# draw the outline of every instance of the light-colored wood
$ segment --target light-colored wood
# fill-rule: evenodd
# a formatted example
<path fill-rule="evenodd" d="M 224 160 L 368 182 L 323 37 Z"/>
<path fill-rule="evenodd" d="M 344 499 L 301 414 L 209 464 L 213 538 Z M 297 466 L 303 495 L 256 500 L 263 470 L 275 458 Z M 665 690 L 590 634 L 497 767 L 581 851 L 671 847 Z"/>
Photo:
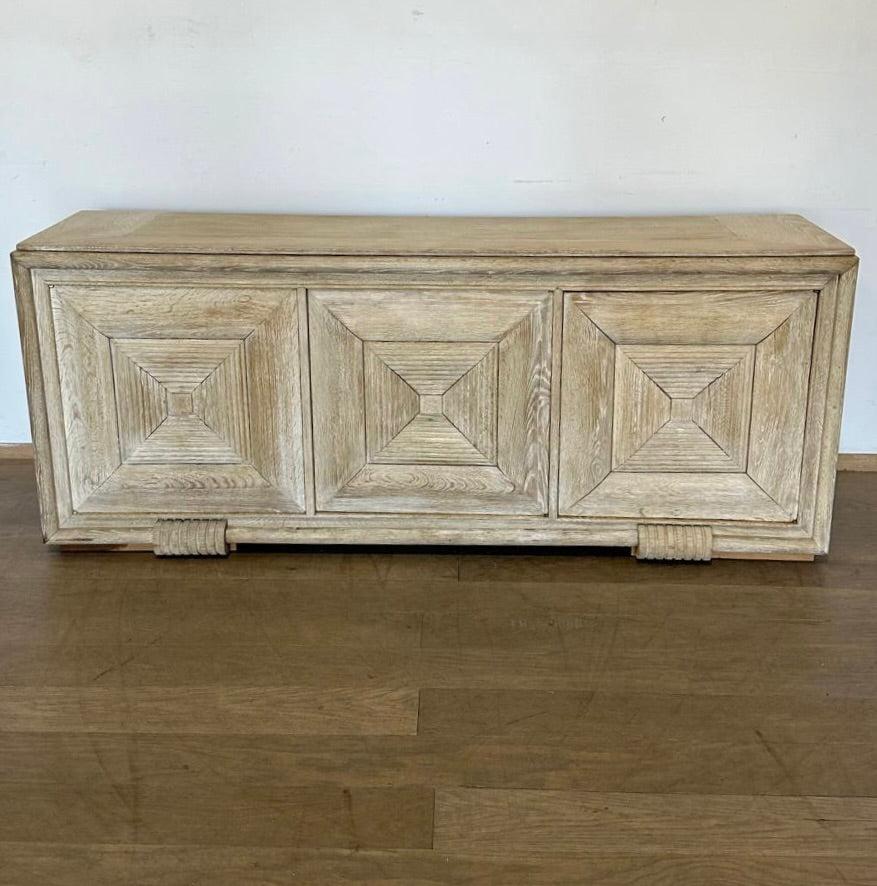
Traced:
<path fill-rule="evenodd" d="M 310 292 L 312 378 L 318 511 L 543 514 L 547 508 L 550 369 L 550 294 L 536 293 L 342 290 Z"/>
<path fill-rule="evenodd" d="M 712 554 L 712 532 L 709 526 L 663 524 L 641 524 L 638 528 L 638 543 L 633 552 L 638 559 L 660 560 L 710 561 Z"/>
<path fill-rule="evenodd" d="M 564 295 L 559 288 L 552 293 L 551 366 L 551 381 L 550 400 L 551 404 L 558 404 L 560 397 L 562 372 L 561 349 L 563 322 Z M 549 448 L 548 515 L 554 521 L 558 516 L 560 432 L 560 409 L 552 407 L 550 411 Z"/>
<path fill-rule="evenodd" d="M 209 520 L 191 519 L 187 520 L 163 519 L 156 522 L 154 530 L 154 553 L 159 556 L 225 556 L 228 552 L 225 536 L 227 524 L 225 520 Z"/>
<path fill-rule="evenodd" d="M 269 319 L 289 296 L 289 288 L 276 286 L 262 288 L 240 285 L 248 281 L 238 279 L 238 286 L 180 285 L 164 276 L 136 275 L 139 279 L 135 285 L 126 284 L 124 279 L 113 277 L 79 283 L 50 283 L 55 299 L 60 300 L 108 338 L 165 339 L 241 340 L 246 338 L 262 323 Z"/>
<path fill-rule="evenodd" d="M 614 344 L 571 300 L 566 298 L 564 312 L 564 344 L 562 348 L 562 378 L 560 398 L 554 409 L 560 412 L 559 480 L 559 514 L 566 513 L 595 488 L 609 473 L 612 467 L 614 383 L 616 370 Z"/>
<path fill-rule="evenodd" d="M 67 448 L 67 467 L 70 485 L 72 509 L 77 510 L 111 476 L 121 463 L 113 384 L 111 341 L 58 296 L 52 298 L 53 320 L 62 410 L 63 438 Z"/>
<path fill-rule="evenodd" d="M 848 247 L 795 216 L 634 219 L 414 219 L 207 215 L 176 213 L 82 213 L 22 244 L 13 261 L 46 539 L 57 545 L 149 546 L 157 519 L 227 521 L 227 543 L 329 542 L 614 545 L 636 547 L 641 524 L 708 527 L 716 556 L 808 557 L 827 551 L 845 361 L 857 260 Z"/>
<path fill-rule="evenodd" d="M 591 377 L 614 360 L 614 383 L 596 392 L 573 385 L 561 395 L 561 414 L 572 413 L 571 428 L 561 448 L 561 488 L 568 489 L 562 514 L 585 516 L 647 517 L 698 520 L 743 520 L 791 523 L 797 518 L 808 398 L 824 393 L 824 382 L 809 386 L 814 321 L 818 297 L 814 292 L 718 293 L 590 293 L 568 295 L 568 316 L 576 318 L 565 326 L 564 359 L 584 361 Z M 613 445 L 611 468 L 603 468 L 598 483 L 581 484 L 579 468 L 593 450 L 593 435 L 611 424 Z M 830 328 L 822 328 L 820 347 L 829 348 Z M 608 353 L 596 352 L 590 342 L 597 335 Z M 813 419 L 813 438 L 818 439 L 821 424 Z"/>
<path fill-rule="evenodd" d="M 36 298 L 37 317 L 44 344 L 40 354 L 49 388 L 65 408 L 50 415 L 56 499 L 62 524 L 75 522 L 78 514 L 147 512 L 159 517 L 196 513 L 219 517 L 237 510 L 304 511 L 304 476 L 297 292 L 286 287 L 237 287 L 181 286 L 152 277 L 133 287 L 129 276 L 112 284 L 106 280 L 47 284 L 36 271 L 38 283 Z"/>
<path fill-rule="evenodd" d="M 714 291 L 692 292 L 607 292 L 576 293 L 572 298 L 575 305 L 617 345 L 756 345 L 779 327 L 802 303 L 812 298 L 812 292 L 791 291 L 759 292 Z"/>
<path fill-rule="evenodd" d="M 550 298 L 545 298 L 501 340 L 498 347 L 499 357 L 496 385 L 498 389 L 497 444 L 497 465 L 504 475 L 512 481 L 516 492 L 535 502 L 534 511 L 545 513 L 547 509 L 548 453 L 551 363 L 549 349 L 551 339 Z"/>
<path fill-rule="evenodd" d="M 814 553 L 828 553 L 836 474 L 837 455 L 839 443 L 849 343 L 853 313 L 853 307 L 858 268 L 857 264 L 840 275 L 827 287 L 834 296 L 834 322 L 832 332 L 830 355 L 822 360 L 818 388 L 825 388 L 823 404 L 816 424 L 820 431 L 819 470 L 813 470 L 814 455 L 808 464 L 806 473 L 813 493 L 808 505 L 813 509 L 812 534 L 816 543 Z M 820 348 L 828 349 L 822 340 L 829 336 L 825 333 L 814 343 L 814 354 Z"/>
<path fill-rule="evenodd" d="M 612 469 L 616 470 L 625 466 L 631 456 L 639 453 L 645 443 L 650 440 L 671 421 L 671 397 L 632 361 L 623 350 L 615 349 L 615 380 L 613 388 L 615 395 L 615 405 L 613 419 L 613 448 Z"/>
<path fill-rule="evenodd" d="M 679 473 L 613 472 L 591 493 L 578 502 L 568 513 L 576 516 L 641 517 L 654 519 L 759 521 L 789 523 L 789 515 L 780 505 L 744 473 Z"/>
<path fill-rule="evenodd" d="M 233 253 L 317 255 L 626 255 L 852 255 L 853 249 L 799 216 L 787 215 L 638 218 L 529 218 L 329 216 L 84 211 L 20 243 L 19 250 L 185 253 Z"/>
<path fill-rule="evenodd" d="M 302 281 L 307 287 L 398 285 L 400 279 L 421 279 L 425 285 L 470 279 L 475 285 L 489 287 L 491 278 L 506 286 L 509 280 L 543 280 L 533 286 L 541 290 L 553 280 L 587 279 L 587 283 L 566 288 L 584 291 L 714 291 L 792 289 L 819 289 L 857 264 L 856 255 L 744 256 L 720 256 L 704 253 L 697 257 L 672 255 L 624 257 L 624 267 L 619 270 L 617 256 L 548 257 L 544 256 L 369 256 L 367 272 L 362 256 L 270 254 L 187 254 L 183 253 L 28 251 L 16 250 L 12 255 L 15 264 L 27 269 L 64 270 L 66 279 L 73 272 L 78 280 L 106 280 L 106 271 L 166 271 L 170 280 L 201 282 L 196 275 L 245 272 L 267 273 L 287 284 Z M 647 286 L 641 275 L 649 275 Z"/>
<path fill-rule="evenodd" d="M 752 395 L 752 412 L 750 426 L 751 449 L 747 472 L 793 519 L 797 512 L 810 365 L 815 307 L 815 296 L 796 310 L 772 333 L 757 345 Z"/>

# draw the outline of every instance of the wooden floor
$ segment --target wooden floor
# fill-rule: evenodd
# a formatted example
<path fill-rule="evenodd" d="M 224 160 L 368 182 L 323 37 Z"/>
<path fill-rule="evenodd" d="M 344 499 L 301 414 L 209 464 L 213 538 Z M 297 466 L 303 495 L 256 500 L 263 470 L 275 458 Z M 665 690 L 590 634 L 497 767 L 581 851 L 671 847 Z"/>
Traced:
<path fill-rule="evenodd" d="M 841 474 L 832 556 L 816 564 L 717 561 L 710 565 L 643 564 L 620 553 L 476 550 L 333 549 L 239 552 L 226 560 L 158 560 L 150 554 L 55 554 L 40 545 L 30 462 L 4 461 L 0 474 L 0 885 L 257 884 L 500 884 L 646 884 L 656 886 L 877 884 L 877 474 Z"/>

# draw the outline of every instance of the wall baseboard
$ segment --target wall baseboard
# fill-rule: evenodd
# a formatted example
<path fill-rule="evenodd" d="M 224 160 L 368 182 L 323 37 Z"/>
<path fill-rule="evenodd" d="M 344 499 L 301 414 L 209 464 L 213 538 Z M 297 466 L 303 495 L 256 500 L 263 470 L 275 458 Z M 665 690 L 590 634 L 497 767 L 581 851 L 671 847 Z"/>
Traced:
<path fill-rule="evenodd" d="M 877 472 L 877 453 L 840 453 L 838 457 L 838 471 L 844 471 L 869 472 Z"/>
<path fill-rule="evenodd" d="M 840 453 L 838 457 L 838 470 L 856 472 L 877 472 L 877 453 Z M 10 459 L 33 459 L 33 443 L 0 443 L 0 460 Z"/>
<path fill-rule="evenodd" d="M 11 459 L 33 459 L 33 443 L 0 443 L 0 460 Z"/>

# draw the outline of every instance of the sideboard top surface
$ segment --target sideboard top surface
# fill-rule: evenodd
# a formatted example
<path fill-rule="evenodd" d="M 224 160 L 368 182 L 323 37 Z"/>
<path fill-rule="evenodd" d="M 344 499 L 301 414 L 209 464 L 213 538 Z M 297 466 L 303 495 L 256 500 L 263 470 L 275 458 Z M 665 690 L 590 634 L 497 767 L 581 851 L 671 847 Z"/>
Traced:
<path fill-rule="evenodd" d="M 23 251 L 287 255 L 440 256 L 560 256 L 575 257 L 648 256 L 773 256 L 852 255 L 855 250 L 799 215 L 734 215 L 654 217 L 527 217 L 359 216 L 241 214 L 134 211 L 81 211 L 18 244 Z"/>

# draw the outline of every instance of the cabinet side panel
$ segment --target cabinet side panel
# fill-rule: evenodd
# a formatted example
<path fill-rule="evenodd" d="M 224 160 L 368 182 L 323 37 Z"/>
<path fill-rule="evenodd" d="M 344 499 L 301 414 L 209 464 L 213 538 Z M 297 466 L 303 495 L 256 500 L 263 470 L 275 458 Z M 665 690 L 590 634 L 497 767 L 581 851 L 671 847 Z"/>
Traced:
<path fill-rule="evenodd" d="M 820 554 L 828 551 L 836 474 L 848 353 L 858 268 L 858 264 L 840 276 L 837 285 L 836 298 L 837 302 L 826 394 L 825 416 L 822 431 L 813 536 Z"/>
<path fill-rule="evenodd" d="M 58 519 L 47 415 L 47 404 L 41 367 L 40 346 L 34 301 L 34 290 L 31 270 L 18 261 L 17 255 L 13 253 L 11 260 L 29 412 L 30 424 L 34 448 L 34 456 L 43 538 L 48 539 L 58 531 Z"/>

